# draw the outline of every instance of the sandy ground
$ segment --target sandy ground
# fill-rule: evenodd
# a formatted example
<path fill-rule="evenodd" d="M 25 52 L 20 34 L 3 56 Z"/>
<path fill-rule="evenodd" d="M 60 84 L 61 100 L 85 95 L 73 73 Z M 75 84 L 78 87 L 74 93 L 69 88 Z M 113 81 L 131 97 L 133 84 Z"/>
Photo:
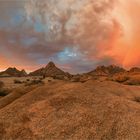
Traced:
<path fill-rule="evenodd" d="M 16 84 L 15 85 L 14 80 L 18 80 L 22 82 L 25 81 L 27 81 L 27 79 L 31 80 L 35 79 L 39 79 L 41 77 L 35 76 L 37 77 L 33 77 L 29 76 L 31 77 L 0 77 L 0 81 L 4 82 L 6 88 L 16 88 L 24 85 L 24 83 L 22 84 Z"/>
<path fill-rule="evenodd" d="M 90 80 L 84 83 L 77 83 L 62 81 L 55 81 L 49 82 L 44 85 L 22 88 L 22 90 L 19 88 L 15 91 L 4 97 L 0 99 L 0 139 L 3 140 L 140 140 L 140 101 L 135 99 L 140 98 L 140 86 L 133 86 L 123 85 L 115 82 L 107 81 L 102 81 Z M 11 96 L 13 100 L 9 104 L 9 98 L 11 101 Z"/>

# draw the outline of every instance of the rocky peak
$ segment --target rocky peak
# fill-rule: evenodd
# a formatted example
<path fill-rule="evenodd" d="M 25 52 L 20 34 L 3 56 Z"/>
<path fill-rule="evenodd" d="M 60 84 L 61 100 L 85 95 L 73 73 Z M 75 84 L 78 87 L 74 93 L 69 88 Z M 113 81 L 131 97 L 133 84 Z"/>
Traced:
<path fill-rule="evenodd" d="M 110 65 L 108 66 L 99 66 L 94 70 L 89 73 L 89 74 L 98 75 L 105 75 L 103 76 L 107 75 L 110 75 L 122 72 L 124 72 L 126 71 L 122 68 L 115 65 Z"/>
<path fill-rule="evenodd" d="M 25 69 L 21 70 L 21 74 L 26 76 L 27 74 L 25 70 L 23 70 Z"/>
<path fill-rule="evenodd" d="M 19 72 L 19 70 L 18 70 L 14 67 L 15 68 L 9 67 L 5 72 L 13 73 L 14 72 Z"/>
<path fill-rule="evenodd" d="M 51 61 L 47 64 L 46 68 L 51 68 L 56 67 L 55 64 Z"/>
<path fill-rule="evenodd" d="M 35 76 L 42 76 L 49 77 L 53 77 L 57 79 L 59 78 L 60 80 L 60 78 L 63 79 L 65 78 L 63 77 L 68 77 L 71 75 L 67 73 L 66 73 L 62 70 L 55 66 L 55 65 L 52 61 L 50 62 L 49 62 L 45 68 L 42 68 L 30 73 L 30 75 Z"/>
<path fill-rule="evenodd" d="M 23 70 L 21 71 L 14 67 L 12 67 L 14 68 L 10 67 L 4 71 L 0 73 L 1 76 L 14 76 L 19 77 L 28 75 L 27 74 L 25 70 Z"/>
<path fill-rule="evenodd" d="M 124 71 L 126 70 L 121 67 L 114 65 L 108 65 L 110 66 L 106 67 L 110 74 L 120 73 L 121 72 L 126 72 Z"/>

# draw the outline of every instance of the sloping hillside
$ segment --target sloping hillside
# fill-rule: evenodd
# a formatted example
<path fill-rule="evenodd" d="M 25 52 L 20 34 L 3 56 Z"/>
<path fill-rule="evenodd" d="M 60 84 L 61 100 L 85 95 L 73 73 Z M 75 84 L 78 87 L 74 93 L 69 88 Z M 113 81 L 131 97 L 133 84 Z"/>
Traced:
<path fill-rule="evenodd" d="M 64 79 L 66 77 L 70 77 L 71 75 L 70 74 L 63 71 L 57 67 L 55 65 L 53 62 L 49 62 L 46 67 L 42 68 L 39 69 L 35 71 L 30 73 L 29 75 L 32 76 L 41 76 L 50 77 L 54 77 L 55 78 L 56 76 L 57 79 L 61 78 L 59 79 Z"/>
<path fill-rule="evenodd" d="M 140 87 L 132 86 L 128 86 L 122 85 L 118 83 L 107 81 L 102 82 L 93 80 L 95 81 L 90 80 L 84 83 L 77 83 L 62 81 L 57 81 L 53 80 L 55 81 L 49 82 L 44 85 L 28 91 L 23 95 L 17 98 L 12 102 L 4 107 L 0 109 L 0 139 L 5 140 L 23 140 L 27 139 L 44 140 L 110 140 L 140 140 Z M 0 99 L 0 103 L 4 100 L 9 97 L 5 97 Z"/>

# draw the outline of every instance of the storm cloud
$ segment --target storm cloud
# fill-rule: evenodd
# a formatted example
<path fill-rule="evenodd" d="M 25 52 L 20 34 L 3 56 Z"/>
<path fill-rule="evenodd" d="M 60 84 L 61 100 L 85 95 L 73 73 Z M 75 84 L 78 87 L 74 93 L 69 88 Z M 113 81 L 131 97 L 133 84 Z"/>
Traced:
<path fill-rule="evenodd" d="M 53 61 L 63 68 L 65 70 L 71 72 L 83 72 L 88 71 L 94 68 L 98 65 L 108 65 L 114 63 L 118 65 L 123 65 L 122 60 L 126 61 L 124 57 L 118 50 L 117 44 L 121 46 L 118 42 L 123 35 L 125 29 L 121 23 L 119 18 L 114 13 L 114 11 L 119 12 L 115 9 L 120 3 L 114 0 L 70 0 L 29 0 L 13 0 L 9 1 L 0 1 L 0 56 L 1 69 L 10 66 L 15 66 L 19 68 L 25 68 L 30 71 L 45 65 L 50 61 Z M 122 53 L 123 52 L 127 52 L 127 47 L 122 47 Z"/>

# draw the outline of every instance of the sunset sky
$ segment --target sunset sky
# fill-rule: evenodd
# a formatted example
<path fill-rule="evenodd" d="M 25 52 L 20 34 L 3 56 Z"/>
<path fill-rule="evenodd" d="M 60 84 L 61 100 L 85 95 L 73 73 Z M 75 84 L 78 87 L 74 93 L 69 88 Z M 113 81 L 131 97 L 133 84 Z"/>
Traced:
<path fill-rule="evenodd" d="M 85 72 L 93 69 L 99 65 L 107 65 L 114 64 L 119 65 L 128 69 L 131 67 L 136 66 L 140 67 L 140 0 L 0 0 L 0 70 L 4 70 L 8 67 L 16 67 L 19 69 L 26 69 L 27 71 L 31 71 L 46 65 L 49 61 L 53 61 L 61 68 L 66 71 L 74 73 L 77 72 Z"/>

